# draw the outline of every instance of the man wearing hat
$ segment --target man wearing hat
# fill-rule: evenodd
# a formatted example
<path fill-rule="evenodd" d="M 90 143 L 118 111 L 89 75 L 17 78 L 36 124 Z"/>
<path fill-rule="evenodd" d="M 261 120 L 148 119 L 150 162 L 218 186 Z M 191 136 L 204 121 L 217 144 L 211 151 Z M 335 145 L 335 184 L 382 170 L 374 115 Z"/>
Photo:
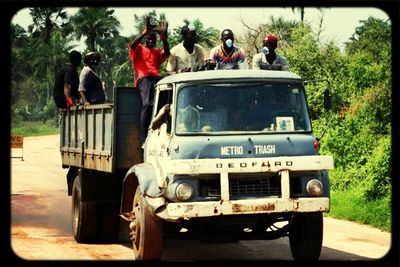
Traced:
<path fill-rule="evenodd" d="M 205 60 L 205 55 L 203 47 L 197 43 L 197 37 L 195 27 L 190 24 L 181 28 L 181 33 L 183 41 L 171 49 L 166 69 L 169 74 L 173 74 L 182 72 L 199 71 L 201 68 Z"/>
<path fill-rule="evenodd" d="M 253 69 L 276 70 L 289 71 L 288 63 L 285 58 L 277 54 L 276 54 L 275 50 L 277 47 L 278 38 L 274 35 L 270 34 L 265 36 L 263 40 L 263 48 L 261 53 L 256 54 L 253 56 L 252 65 Z"/>
<path fill-rule="evenodd" d="M 86 54 L 84 58 L 84 67 L 80 74 L 80 82 L 78 90 L 80 94 L 81 100 L 81 104 L 85 105 L 105 103 L 105 95 L 103 86 L 101 80 L 99 76 L 96 72 L 96 68 L 101 60 L 101 55 L 97 51 L 93 51 Z"/>

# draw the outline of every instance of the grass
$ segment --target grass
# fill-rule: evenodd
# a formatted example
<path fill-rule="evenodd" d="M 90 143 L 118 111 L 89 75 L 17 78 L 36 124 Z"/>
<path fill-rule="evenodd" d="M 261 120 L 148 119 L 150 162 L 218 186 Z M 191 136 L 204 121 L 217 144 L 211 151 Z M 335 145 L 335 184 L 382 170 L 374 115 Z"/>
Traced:
<path fill-rule="evenodd" d="M 14 123 L 13 124 L 11 128 L 11 135 L 21 135 L 25 137 L 32 136 L 37 136 L 48 135 L 59 134 L 59 128 L 57 125 L 56 127 L 54 122 L 47 122 L 45 125 L 43 122 L 39 121 L 26 121 L 22 122 Z"/>
<path fill-rule="evenodd" d="M 331 204 L 330 211 L 327 215 L 334 218 L 343 219 L 357 222 L 363 224 L 367 224 L 385 231 L 391 232 L 391 203 L 390 198 L 382 199 L 374 201 L 366 201 L 355 191 L 347 190 L 349 191 L 331 191 Z"/>

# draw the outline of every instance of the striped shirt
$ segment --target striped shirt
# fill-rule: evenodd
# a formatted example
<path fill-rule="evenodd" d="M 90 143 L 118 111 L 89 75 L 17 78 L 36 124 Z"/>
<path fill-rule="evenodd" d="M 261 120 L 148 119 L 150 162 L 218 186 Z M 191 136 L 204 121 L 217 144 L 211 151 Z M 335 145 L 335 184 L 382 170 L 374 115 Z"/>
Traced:
<path fill-rule="evenodd" d="M 226 56 L 223 51 L 223 46 L 221 43 L 221 45 L 214 47 L 210 52 L 210 58 L 214 60 L 216 63 L 216 69 L 247 69 L 246 55 L 243 49 L 239 47 L 233 46 L 233 49 L 230 55 Z"/>

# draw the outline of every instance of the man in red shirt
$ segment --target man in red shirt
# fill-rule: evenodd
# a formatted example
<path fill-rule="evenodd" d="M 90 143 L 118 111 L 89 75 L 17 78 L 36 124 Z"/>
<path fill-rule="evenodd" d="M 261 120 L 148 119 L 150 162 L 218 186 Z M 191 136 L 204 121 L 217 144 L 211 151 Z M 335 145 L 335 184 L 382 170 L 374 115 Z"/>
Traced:
<path fill-rule="evenodd" d="M 162 77 L 160 73 L 160 66 L 168 57 L 170 53 L 169 45 L 167 39 L 167 28 L 169 24 L 165 23 L 163 28 L 157 27 L 155 32 L 149 23 L 145 23 L 145 27 L 141 34 L 140 34 L 132 41 L 128 43 L 129 51 L 129 56 L 133 65 L 134 73 L 135 77 L 134 84 L 140 91 L 142 102 L 142 106 L 140 122 L 141 138 L 141 144 L 143 145 L 147 136 L 149 126 L 150 126 L 154 95 L 154 86 Z M 156 43 L 156 30 L 163 44 L 163 49 L 155 47 Z M 140 43 L 144 37 L 145 43 L 144 45 Z"/>

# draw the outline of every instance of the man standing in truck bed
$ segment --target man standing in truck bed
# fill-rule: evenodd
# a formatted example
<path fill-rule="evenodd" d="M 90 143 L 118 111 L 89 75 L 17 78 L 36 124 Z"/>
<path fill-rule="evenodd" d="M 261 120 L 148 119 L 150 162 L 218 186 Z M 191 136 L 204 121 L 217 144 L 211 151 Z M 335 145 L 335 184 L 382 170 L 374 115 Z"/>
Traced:
<path fill-rule="evenodd" d="M 69 53 L 69 61 L 64 66 L 57 74 L 55 81 L 53 92 L 53 98 L 56 104 L 61 110 L 65 110 L 73 105 L 79 98 L 78 88 L 79 84 L 79 75 L 77 69 L 81 64 L 82 56 L 80 52 L 74 50 Z"/>
<path fill-rule="evenodd" d="M 233 32 L 229 29 L 226 29 L 221 32 L 221 44 L 211 49 L 209 58 L 216 63 L 215 69 L 246 69 L 248 68 L 246 60 L 246 55 L 243 49 L 239 47 L 234 45 L 234 41 L 235 41 Z"/>
<path fill-rule="evenodd" d="M 167 30 L 168 26 L 167 22 L 161 21 L 159 25 L 153 31 L 153 27 L 149 22 L 149 18 L 146 21 L 144 30 L 132 41 L 128 45 L 130 58 L 133 66 L 135 78 L 134 82 L 134 86 L 138 88 L 140 91 L 142 102 L 142 107 L 140 121 L 140 130 L 141 134 L 140 141 L 142 145 L 144 144 L 150 123 L 154 96 L 154 86 L 162 77 L 160 73 L 160 65 L 168 58 L 170 51 L 167 36 Z M 156 43 L 156 32 L 158 33 L 163 45 L 163 49 L 155 47 Z M 144 37 L 145 42 L 144 46 L 140 43 Z"/>
<path fill-rule="evenodd" d="M 168 60 L 168 63 L 166 69 L 169 74 L 173 74 L 183 72 L 191 72 L 199 71 L 203 65 L 205 60 L 205 53 L 203 47 L 197 43 L 197 36 L 195 27 L 190 24 L 182 27 L 181 32 L 182 37 L 183 41 L 171 49 L 171 54 Z"/>
<path fill-rule="evenodd" d="M 80 74 L 80 82 L 78 91 L 79 91 L 81 99 L 80 100 L 81 104 L 85 105 L 96 104 L 100 104 L 105 102 L 105 95 L 103 85 L 99 76 L 96 72 L 96 68 L 101 60 L 101 56 L 97 51 L 93 51 L 86 54 L 84 58 L 84 63 L 85 65 Z"/>
<path fill-rule="evenodd" d="M 289 71 L 288 63 L 284 57 L 277 54 L 275 50 L 277 47 L 278 39 L 274 34 L 270 34 L 265 36 L 263 40 L 263 45 L 262 52 L 254 55 L 253 57 L 252 64 L 253 69 L 276 70 Z"/>

